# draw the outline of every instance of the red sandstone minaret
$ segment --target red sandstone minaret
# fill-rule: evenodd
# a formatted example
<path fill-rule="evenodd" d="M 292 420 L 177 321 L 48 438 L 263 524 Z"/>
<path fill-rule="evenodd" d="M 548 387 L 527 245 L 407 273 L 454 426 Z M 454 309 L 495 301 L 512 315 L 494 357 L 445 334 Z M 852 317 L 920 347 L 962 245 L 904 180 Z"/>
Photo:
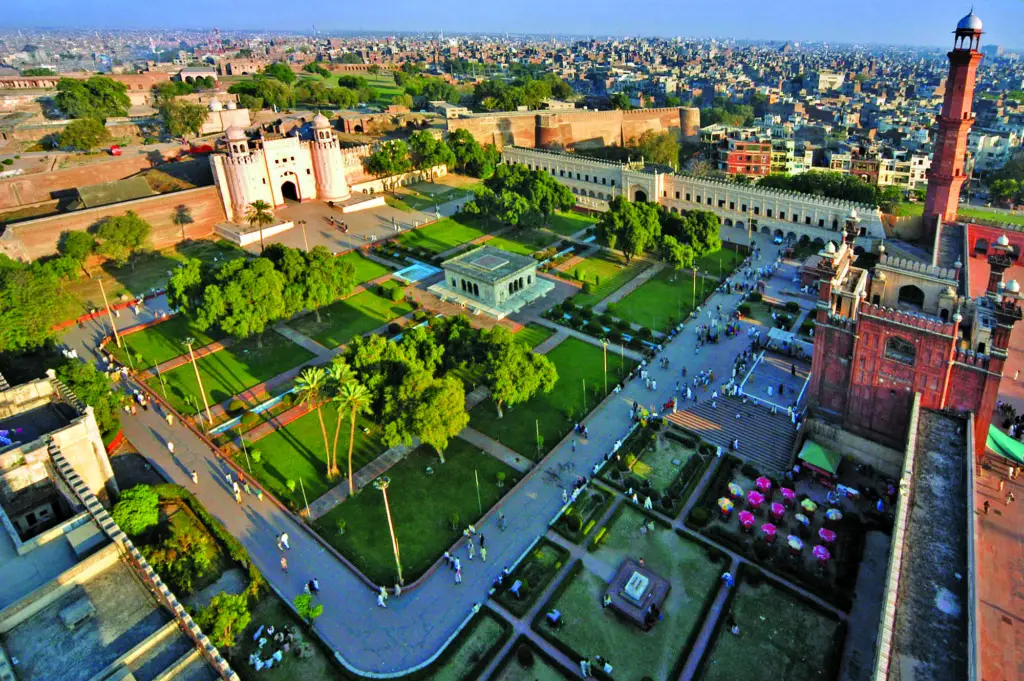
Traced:
<path fill-rule="evenodd" d="M 951 222 L 956 220 L 960 190 L 965 179 L 964 166 L 968 133 L 974 122 L 972 108 L 977 68 L 982 57 L 979 51 L 982 22 L 972 11 L 957 23 L 953 50 L 947 53 L 950 65 L 941 112 L 937 118 L 938 129 L 935 137 L 932 163 L 928 175 L 928 188 L 924 211 L 925 240 L 928 246 L 933 245 L 938 221 Z"/>

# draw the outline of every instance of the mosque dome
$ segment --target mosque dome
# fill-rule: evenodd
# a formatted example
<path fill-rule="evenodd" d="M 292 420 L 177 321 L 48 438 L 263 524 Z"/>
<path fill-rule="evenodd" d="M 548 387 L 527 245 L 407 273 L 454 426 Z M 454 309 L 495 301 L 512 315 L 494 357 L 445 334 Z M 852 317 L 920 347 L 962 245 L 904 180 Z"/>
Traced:
<path fill-rule="evenodd" d="M 320 113 L 319 113 L 312 119 L 312 125 L 314 129 L 328 128 L 330 127 L 330 123 L 327 117 Z"/>
<path fill-rule="evenodd" d="M 241 127 L 237 126 L 230 126 L 226 131 L 226 138 L 230 141 L 238 141 L 245 140 L 246 136 L 244 131 Z"/>
<path fill-rule="evenodd" d="M 983 24 L 980 18 L 974 13 L 972 8 L 970 13 L 962 18 L 957 25 L 957 30 L 978 31 L 982 31 Z"/>
<path fill-rule="evenodd" d="M 859 214 L 856 208 L 852 208 L 849 215 L 849 220 L 855 222 L 859 220 Z"/>
<path fill-rule="evenodd" d="M 997 240 L 997 245 L 1004 247 L 1009 246 L 1009 242 L 1008 237 L 1003 233 Z"/>
<path fill-rule="evenodd" d="M 223 107 L 221 103 L 217 98 L 212 98 L 208 106 L 209 111 L 213 112 L 217 112 L 222 111 Z"/>
<path fill-rule="evenodd" d="M 836 247 L 833 242 L 829 241 L 825 247 L 825 253 L 831 255 L 836 253 Z"/>
<path fill-rule="evenodd" d="M 1006 286 L 1006 290 L 1011 293 L 1015 294 L 1019 293 L 1021 288 L 1019 283 L 1015 280 L 1010 280 Z"/>
<path fill-rule="evenodd" d="M 237 104 L 235 101 L 231 100 L 232 101 L 228 101 L 225 107 L 228 110 L 236 110 L 237 108 Z"/>

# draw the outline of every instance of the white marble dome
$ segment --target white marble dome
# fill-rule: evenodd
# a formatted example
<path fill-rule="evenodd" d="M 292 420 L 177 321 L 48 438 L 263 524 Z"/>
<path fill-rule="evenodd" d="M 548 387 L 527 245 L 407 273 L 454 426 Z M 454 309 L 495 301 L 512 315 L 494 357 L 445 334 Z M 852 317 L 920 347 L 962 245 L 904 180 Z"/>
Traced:
<path fill-rule="evenodd" d="M 319 113 L 312 119 L 312 126 L 317 129 L 326 128 L 330 128 L 330 123 L 327 117 L 320 113 Z"/>
<path fill-rule="evenodd" d="M 969 14 L 963 17 L 957 24 L 957 30 L 982 31 L 983 25 L 982 20 L 974 13 L 972 8 Z"/>
<path fill-rule="evenodd" d="M 1019 293 L 1021 288 L 1019 283 L 1015 280 L 1012 280 L 1007 283 L 1006 288 L 1008 292 L 1016 294 Z"/>
<path fill-rule="evenodd" d="M 225 132 L 227 139 L 231 141 L 238 141 L 245 140 L 246 136 L 244 131 L 241 127 L 237 126 L 230 126 Z"/>
<path fill-rule="evenodd" d="M 222 111 L 223 107 L 221 103 L 218 99 L 214 98 L 210 102 L 208 106 L 209 111 L 213 112 L 217 112 Z"/>
<path fill-rule="evenodd" d="M 1009 246 L 1009 242 L 1008 237 L 1003 233 L 997 240 L 997 245 L 1004 247 Z"/>
<path fill-rule="evenodd" d="M 836 247 L 833 242 L 829 241 L 825 247 L 825 253 L 830 255 L 836 253 Z"/>
<path fill-rule="evenodd" d="M 236 110 L 237 108 L 237 103 L 233 100 L 226 103 L 225 108 L 228 110 Z"/>

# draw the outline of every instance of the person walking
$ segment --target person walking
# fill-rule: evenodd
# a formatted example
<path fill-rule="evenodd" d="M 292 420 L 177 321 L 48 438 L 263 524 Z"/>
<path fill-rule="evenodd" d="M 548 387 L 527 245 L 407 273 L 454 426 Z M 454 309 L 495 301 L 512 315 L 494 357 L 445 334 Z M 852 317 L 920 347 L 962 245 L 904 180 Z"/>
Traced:
<path fill-rule="evenodd" d="M 282 551 L 284 550 L 283 545 L 281 541 L 281 534 L 277 534 L 276 537 L 276 544 L 278 549 Z"/>
<path fill-rule="evenodd" d="M 237 495 L 236 496 L 240 494 L 240 489 L 239 485 L 237 481 L 232 482 L 232 488 L 233 494 Z"/>
<path fill-rule="evenodd" d="M 165 419 L 169 427 L 173 427 L 174 423 L 174 417 L 173 413 L 169 412 L 165 415 Z"/>
<path fill-rule="evenodd" d="M 505 517 L 503 513 L 499 512 L 498 519 L 498 524 L 499 530 L 503 532 L 506 528 L 507 524 L 506 523 Z"/>
<path fill-rule="evenodd" d="M 191 474 L 191 478 L 194 485 L 198 486 L 199 483 L 198 474 L 196 470 L 192 470 Z"/>
<path fill-rule="evenodd" d="M 990 505 L 990 501 L 986 500 L 983 505 L 983 512 L 986 516 L 988 514 Z"/>
<path fill-rule="evenodd" d="M 568 503 L 568 492 L 567 490 L 563 488 L 562 495 L 563 504 L 564 503 Z"/>
<path fill-rule="evenodd" d="M 487 549 L 482 544 L 480 550 L 480 555 L 482 562 L 486 562 L 487 560 Z"/>
<path fill-rule="evenodd" d="M 234 497 L 237 504 L 240 505 L 242 504 L 242 498 L 240 490 L 235 490 L 234 493 Z"/>
<path fill-rule="evenodd" d="M 175 447 L 173 442 L 168 440 L 167 444 L 167 448 L 169 452 L 172 457 L 174 456 Z"/>
<path fill-rule="evenodd" d="M 280 536 L 280 542 L 285 550 L 290 550 L 289 536 L 287 532 L 283 532 Z"/>
<path fill-rule="evenodd" d="M 386 603 L 388 596 L 387 592 L 385 587 L 381 586 L 380 591 L 377 598 L 377 606 L 383 608 L 388 608 Z"/>
<path fill-rule="evenodd" d="M 473 560 L 475 553 L 475 548 L 472 538 L 468 542 L 468 550 L 469 560 Z"/>
<path fill-rule="evenodd" d="M 462 574 L 461 567 L 457 567 L 455 571 L 454 578 L 454 584 L 462 584 Z"/>
<path fill-rule="evenodd" d="M 1015 496 L 1012 491 L 1007 494 L 1005 501 L 1005 503 L 1007 506 L 1009 505 L 1015 501 Z"/>
<path fill-rule="evenodd" d="M 287 560 L 283 555 L 280 559 L 280 566 L 282 571 L 287 574 L 288 572 L 288 564 Z"/>
<path fill-rule="evenodd" d="M 310 583 L 310 589 L 313 595 L 319 595 L 320 589 L 318 580 L 315 576 Z"/>
<path fill-rule="evenodd" d="M 573 454 L 574 453 L 576 452 L 576 442 L 575 437 L 572 441 L 571 446 Z"/>

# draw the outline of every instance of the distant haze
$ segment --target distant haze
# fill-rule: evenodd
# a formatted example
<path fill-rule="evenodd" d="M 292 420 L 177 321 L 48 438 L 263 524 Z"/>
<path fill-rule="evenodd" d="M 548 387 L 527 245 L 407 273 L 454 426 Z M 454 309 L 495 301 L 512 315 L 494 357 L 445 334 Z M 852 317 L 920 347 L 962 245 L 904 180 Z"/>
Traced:
<path fill-rule="evenodd" d="M 202 0 L 198 2 L 139 2 L 135 0 L 2 0 L 0 28 L 174 29 L 178 28 L 310 32 L 313 23 L 323 35 L 339 31 L 485 33 L 570 34 L 584 36 L 688 36 L 790 41 L 824 40 L 829 42 L 952 46 L 951 32 L 958 20 L 970 10 L 970 3 L 945 0 L 863 0 L 851 3 L 828 0 L 674 0 L 637 0 L 633 2 L 525 0 L 399 0 L 364 3 L 332 0 L 280 2 L 276 0 Z M 998 44 L 1013 48 L 1024 48 L 1024 0 L 990 0 L 974 5 L 985 26 L 984 44 Z"/>

